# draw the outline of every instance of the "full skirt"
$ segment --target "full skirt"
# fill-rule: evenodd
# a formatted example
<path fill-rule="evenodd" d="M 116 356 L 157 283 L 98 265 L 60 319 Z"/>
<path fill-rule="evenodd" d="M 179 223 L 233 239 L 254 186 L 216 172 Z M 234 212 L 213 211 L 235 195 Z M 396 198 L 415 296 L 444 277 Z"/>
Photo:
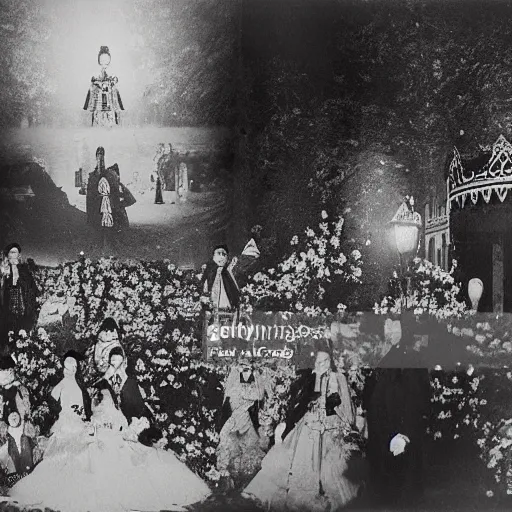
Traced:
<path fill-rule="evenodd" d="M 171 452 L 147 447 L 139 443 L 125 441 L 118 433 L 108 431 L 94 437 L 83 435 L 78 439 L 70 439 L 66 451 L 62 440 L 58 451 L 52 450 L 32 472 L 12 488 L 11 497 L 21 505 L 41 508 L 45 507 L 66 512 L 124 512 L 132 510 L 156 511 L 163 510 L 183 510 L 184 506 L 202 501 L 210 495 L 209 487 Z"/>
<path fill-rule="evenodd" d="M 311 427 L 306 416 L 301 420 L 285 439 L 282 444 L 275 445 L 262 461 L 262 468 L 245 490 L 244 495 L 257 501 L 268 510 L 313 511 L 334 511 L 342 508 L 357 496 L 359 485 L 347 478 L 348 461 L 352 453 L 358 448 L 354 445 L 344 443 L 340 429 L 333 429 L 322 432 Z"/>

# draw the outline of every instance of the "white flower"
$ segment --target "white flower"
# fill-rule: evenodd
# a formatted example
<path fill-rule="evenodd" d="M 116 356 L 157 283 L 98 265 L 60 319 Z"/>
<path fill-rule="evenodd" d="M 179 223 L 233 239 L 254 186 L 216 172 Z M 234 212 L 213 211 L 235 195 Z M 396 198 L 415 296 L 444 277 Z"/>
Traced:
<path fill-rule="evenodd" d="M 324 210 L 322 210 L 321 215 L 323 220 L 327 219 L 328 216 L 326 211 Z"/>
<path fill-rule="evenodd" d="M 486 493 L 486 495 L 488 498 L 492 498 L 494 495 L 493 491 L 492 490 L 488 490 Z"/>
<path fill-rule="evenodd" d="M 352 251 L 351 255 L 356 261 L 360 259 L 361 258 L 361 254 L 359 250 L 356 249 Z"/>

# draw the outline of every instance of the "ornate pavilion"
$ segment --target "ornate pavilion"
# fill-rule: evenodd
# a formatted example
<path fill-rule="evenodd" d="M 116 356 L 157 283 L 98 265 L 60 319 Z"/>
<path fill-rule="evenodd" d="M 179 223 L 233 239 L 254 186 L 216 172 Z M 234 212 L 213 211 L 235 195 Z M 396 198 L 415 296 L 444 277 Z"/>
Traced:
<path fill-rule="evenodd" d="M 448 269 L 452 255 L 457 259 L 460 271 L 459 277 L 465 285 L 472 278 L 480 278 L 485 286 L 478 311 L 512 312 L 512 202 L 508 192 L 512 187 L 512 146 L 502 134 L 489 151 L 483 153 L 477 158 L 463 162 L 456 147 L 448 172 L 445 194 L 439 194 L 425 204 L 424 228 L 426 256 L 430 261 Z"/>

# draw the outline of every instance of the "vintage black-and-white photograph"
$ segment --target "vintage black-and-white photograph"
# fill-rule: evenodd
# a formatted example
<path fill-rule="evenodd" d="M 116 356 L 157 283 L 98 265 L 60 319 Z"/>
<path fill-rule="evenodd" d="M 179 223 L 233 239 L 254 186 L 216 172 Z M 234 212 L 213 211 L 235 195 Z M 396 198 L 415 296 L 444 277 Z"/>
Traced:
<path fill-rule="evenodd" d="M 0 0 L 0 418 L 0 510 L 67 512 L 247 511 L 336 512 L 343 510 L 477 511 L 509 509 L 512 505 L 512 119 L 511 1 L 458 0 Z"/>

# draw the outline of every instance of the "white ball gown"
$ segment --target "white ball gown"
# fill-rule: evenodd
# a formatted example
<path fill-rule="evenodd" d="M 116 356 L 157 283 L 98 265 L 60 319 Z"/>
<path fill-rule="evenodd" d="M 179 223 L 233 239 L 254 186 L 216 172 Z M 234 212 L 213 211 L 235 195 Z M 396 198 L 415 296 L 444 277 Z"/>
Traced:
<path fill-rule="evenodd" d="M 75 393 L 71 402 L 66 395 L 61 395 L 62 412 L 53 428 L 53 433 L 43 459 L 33 472 L 15 485 L 11 491 L 11 497 L 21 505 L 41 508 L 45 507 L 66 512 L 124 512 L 132 510 L 156 511 L 163 510 L 182 510 L 186 506 L 202 501 L 211 494 L 208 486 L 171 452 L 147 447 L 138 442 L 125 441 L 127 422 L 120 411 L 116 409 L 111 399 L 105 398 L 101 404 L 94 409 L 91 425 L 86 425 L 73 409 L 80 397 Z"/>

